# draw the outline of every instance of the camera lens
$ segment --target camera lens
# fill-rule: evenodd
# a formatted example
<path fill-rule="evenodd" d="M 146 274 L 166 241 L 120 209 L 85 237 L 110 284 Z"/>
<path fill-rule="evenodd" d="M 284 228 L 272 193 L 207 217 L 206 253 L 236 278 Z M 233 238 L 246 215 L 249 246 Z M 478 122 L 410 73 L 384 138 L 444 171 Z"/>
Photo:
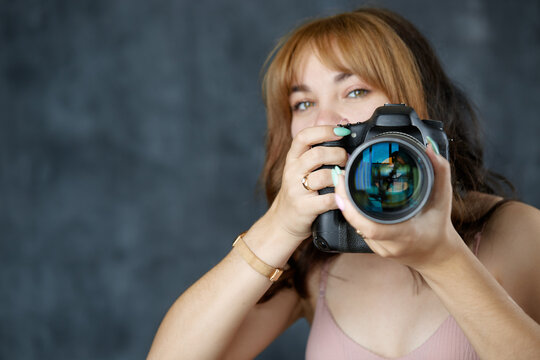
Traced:
<path fill-rule="evenodd" d="M 418 213 L 427 201 L 433 185 L 433 169 L 430 161 L 425 152 L 425 147 L 417 140 L 411 136 L 401 133 L 386 133 L 364 143 L 351 154 L 347 167 L 346 176 L 347 189 L 349 197 L 360 211 L 367 217 L 376 222 L 389 224 L 405 221 Z"/>

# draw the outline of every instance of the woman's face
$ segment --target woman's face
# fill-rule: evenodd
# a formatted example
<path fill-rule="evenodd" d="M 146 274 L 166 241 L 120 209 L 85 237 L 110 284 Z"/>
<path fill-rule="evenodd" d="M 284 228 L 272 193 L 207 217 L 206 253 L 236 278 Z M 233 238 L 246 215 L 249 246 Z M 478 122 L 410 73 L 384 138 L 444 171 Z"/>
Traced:
<path fill-rule="evenodd" d="M 293 137 L 304 128 L 320 125 L 332 125 L 362 122 L 368 120 L 376 108 L 390 102 L 386 95 L 381 91 L 373 88 L 356 75 L 342 72 L 331 69 L 322 64 L 317 56 L 313 53 L 308 55 L 299 70 L 297 76 L 298 83 L 293 84 L 289 101 L 292 111 L 291 133 Z"/>

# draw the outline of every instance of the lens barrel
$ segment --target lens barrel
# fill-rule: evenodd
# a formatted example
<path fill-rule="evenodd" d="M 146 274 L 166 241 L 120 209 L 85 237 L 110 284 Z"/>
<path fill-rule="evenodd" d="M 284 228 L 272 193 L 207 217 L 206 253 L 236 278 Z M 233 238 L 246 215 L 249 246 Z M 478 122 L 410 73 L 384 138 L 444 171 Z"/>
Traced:
<path fill-rule="evenodd" d="M 402 222 L 416 215 L 426 203 L 433 187 L 434 177 L 433 167 L 425 151 L 425 146 L 415 138 L 407 134 L 399 132 L 386 132 L 363 143 L 350 155 L 345 174 L 347 192 L 350 199 L 364 216 L 378 223 L 390 224 Z"/>

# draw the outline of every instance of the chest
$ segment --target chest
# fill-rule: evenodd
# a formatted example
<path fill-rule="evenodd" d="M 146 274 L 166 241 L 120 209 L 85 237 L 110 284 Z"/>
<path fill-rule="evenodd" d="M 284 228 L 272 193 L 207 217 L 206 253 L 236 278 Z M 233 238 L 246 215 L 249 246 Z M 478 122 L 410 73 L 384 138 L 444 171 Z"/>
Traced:
<path fill-rule="evenodd" d="M 313 310 L 317 305 L 317 301 L 323 301 L 335 323 L 347 337 L 363 347 L 381 356 L 393 358 L 408 354 L 428 340 L 448 318 L 449 314 L 434 292 L 417 276 L 407 268 L 393 263 L 386 263 L 380 259 L 369 258 L 364 262 L 359 264 L 357 260 L 340 259 L 330 266 L 325 286 L 323 286 L 324 298 L 311 299 Z"/>

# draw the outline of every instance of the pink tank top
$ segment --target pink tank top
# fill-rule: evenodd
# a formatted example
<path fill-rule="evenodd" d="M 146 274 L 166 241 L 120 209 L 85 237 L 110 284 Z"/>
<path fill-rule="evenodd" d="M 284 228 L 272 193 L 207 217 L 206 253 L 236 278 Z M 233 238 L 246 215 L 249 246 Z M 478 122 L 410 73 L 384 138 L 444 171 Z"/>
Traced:
<path fill-rule="evenodd" d="M 319 295 L 306 349 L 306 360 L 339 360 L 343 359 L 352 360 L 388 360 L 374 353 L 357 343 L 342 331 L 335 321 L 327 305 L 325 294 L 328 272 L 326 263 L 321 273 Z M 408 354 L 396 359 L 405 360 L 478 360 L 479 358 L 463 332 L 453 317 L 449 316 L 433 334 L 420 346 Z M 480 237 L 477 233 L 475 255 L 477 251 Z"/>

